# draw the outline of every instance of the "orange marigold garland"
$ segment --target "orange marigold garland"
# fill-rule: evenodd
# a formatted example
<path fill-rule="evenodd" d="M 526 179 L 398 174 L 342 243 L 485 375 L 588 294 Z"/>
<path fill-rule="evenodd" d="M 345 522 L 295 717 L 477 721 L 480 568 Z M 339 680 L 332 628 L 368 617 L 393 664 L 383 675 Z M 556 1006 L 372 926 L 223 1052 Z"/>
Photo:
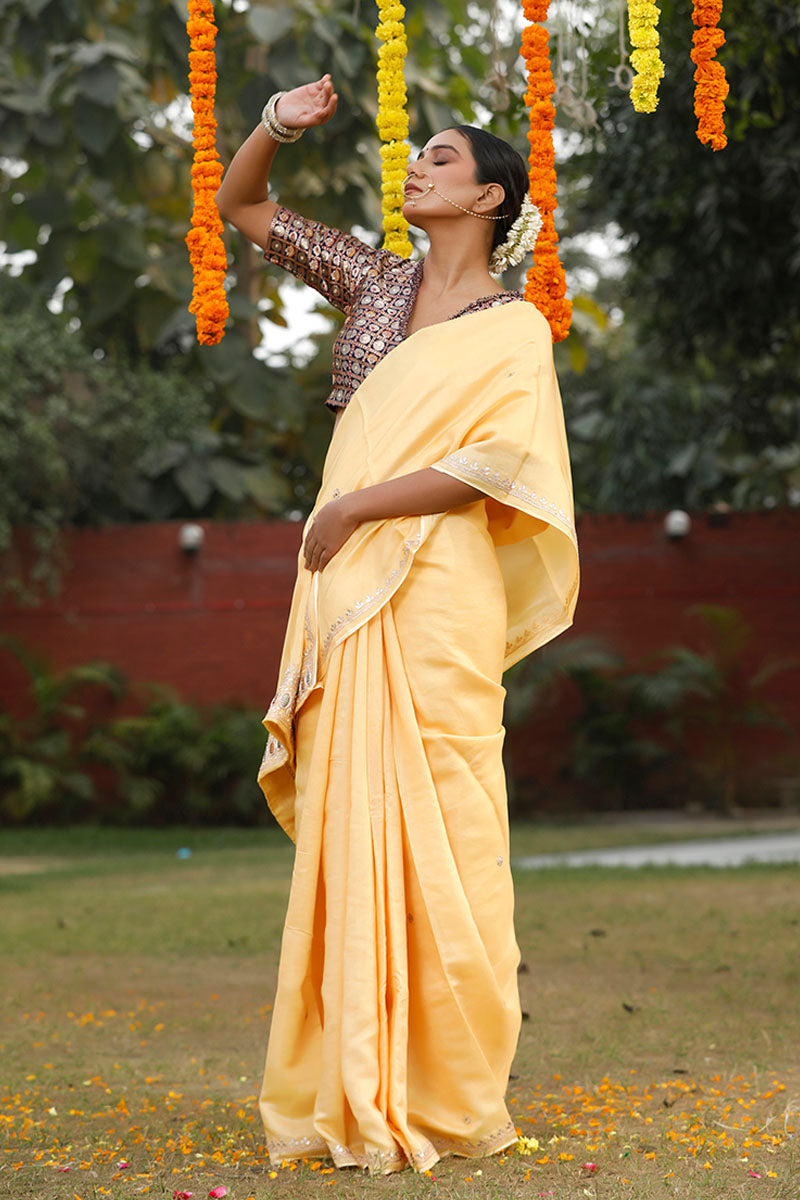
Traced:
<path fill-rule="evenodd" d="M 558 254 L 558 236 L 555 229 L 554 217 L 557 184 L 553 138 L 555 111 L 551 98 L 555 90 L 549 54 L 549 34 L 544 26 L 550 0 L 523 0 L 523 12 L 528 23 L 522 33 L 522 52 L 527 68 L 528 85 L 525 98 L 530 110 L 530 128 L 528 134 L 530 146 L 529 164 L 530 198 L 542 215 L 542 224 L 534 252 L 534 264 L 528 273 L 524 297 L 536 305 L 549 322 L 554 342 L 564 340 L 570 329 L 572 306 L 566 295 L 566 278 Z"/>
<path fill-rule="evenodd" d="M 214 197 L 224 172 L 216 148 L 216 121 L 214 115 L 216 76 L 214 45 L 217 31 L 212 0 L 188 0 L 187 31 L 190 39 L 189 76 L 194 123 L 193 140 L 194 156 L 191 172 L 194 203 L 190 230 L 186 236 L 193 273 L 193 293 L 189 311 L 195 315 L 198 341 L 212 346 L 222 339 L 229 308 L 224 287 L 228 259 L 222 239 L 223 226 Z"/>
<path fill-rule="evenodd" d="M 691 58 L 696 66 L 695 75 L 694 111 L 698 120 L 697 137 L 702 143 L 710 145 L 714 151 L 724 148 L 727 143 L 724 124 L 724 105 L 729 89 L 724 68 L 715 58 L 717 51 L 725 42 L 724 32 L 718 26 L 722 13 L 722 0 L 694 0 L 692 19 L 696 27 L 693 37 L 693 48 Z"/>

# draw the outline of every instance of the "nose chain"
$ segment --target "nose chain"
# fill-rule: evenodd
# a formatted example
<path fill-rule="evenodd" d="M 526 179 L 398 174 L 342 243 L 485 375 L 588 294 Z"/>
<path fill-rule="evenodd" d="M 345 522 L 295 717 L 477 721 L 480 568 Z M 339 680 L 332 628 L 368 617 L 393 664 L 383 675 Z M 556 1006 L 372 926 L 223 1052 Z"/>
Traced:
<path fill-rule="evenodd" d="M 428 185 L 427 192 L 433 191 L 438 196 L 463 212 L 483 219 L 492 220 L 502 220 L 506 219 L 503 214 L 499 215 L 482 214 L 466 208 L 442 194 L 431 181 Z M 410 203 L 411 207 L 416 207 L 416 199 L 411 198 Z"/>

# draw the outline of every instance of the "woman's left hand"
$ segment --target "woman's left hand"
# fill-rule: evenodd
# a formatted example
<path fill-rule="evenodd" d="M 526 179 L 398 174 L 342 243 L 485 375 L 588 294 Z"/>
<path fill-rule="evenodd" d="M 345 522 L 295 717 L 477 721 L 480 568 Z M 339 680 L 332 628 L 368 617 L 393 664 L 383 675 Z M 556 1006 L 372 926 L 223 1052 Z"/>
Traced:
<path fill-rule="evenodd" d="M 359 520 L 349 513 L 346 502 L 347 496 L 326 503 L 319 511 L 306 535 L 304 546 L 305 566 L 310 571 L 323 570 L 359 525 Z"/>

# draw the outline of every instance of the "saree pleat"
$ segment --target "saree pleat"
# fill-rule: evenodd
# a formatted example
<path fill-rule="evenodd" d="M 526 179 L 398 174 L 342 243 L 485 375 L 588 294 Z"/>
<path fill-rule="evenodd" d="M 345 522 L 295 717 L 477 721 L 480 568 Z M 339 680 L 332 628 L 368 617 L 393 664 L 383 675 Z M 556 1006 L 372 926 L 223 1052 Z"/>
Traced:
<path fill-rule="evenodd" d="M 260 1105 L 271 1161 L 318 1155 L 379 1173 L 430 1166 L 442 1155 L 486 1156 L 517 1140 L 504 1098 L 520 1027 L 507 804 L 502 758 L 503 669 L 569 626 L 577 592 L 578 568 L 568 462 L 549 328 L 532 306 L 519 302 L 422 330 L 385 356 L 354 394 L 330 445 L 316 510 L 337 495 L 430 466 L 480 488 L 485 498 L 447 513 L 362 523 L 322 573 L 308 574 L 300 558 L 277 692 L 263 721 L 270 733 L 259 778 L 272 812 L 297 846 Z"/>
<path fill-rule="evenodd" d="M 516 971 L 519 955 L 514 936 L 504 784 L 500 760 L 503 689 L 497 684 L 505 643 L 502 586 L 480 503 L 442 521 L 415 560 L 415 571 L 379 613 L 333 651 L 322 686 L 306 701 L 297 726 L 298 795 L 297 849 L 261 1103 L 272 1160 L 329 1152 L 338 1165 L 360 1165 L 382 1173 L 410 1163 L 423 1170 L 444 1153 L 483 1154 L 509 1144 L 516 1136 L 503 1099 L 519 1029 Z M 454 641 L 451 609 L 461 585 L 458 562 L 467 544 L 483 569 L 481 589 L 488 611 L 480 625 L 467 621 Z M 404 655 L 409 636 L 418 642 L 423 626 L 430 655 Z M 472 679 L 465 690 L 462 657 L 470 663 Z"/>

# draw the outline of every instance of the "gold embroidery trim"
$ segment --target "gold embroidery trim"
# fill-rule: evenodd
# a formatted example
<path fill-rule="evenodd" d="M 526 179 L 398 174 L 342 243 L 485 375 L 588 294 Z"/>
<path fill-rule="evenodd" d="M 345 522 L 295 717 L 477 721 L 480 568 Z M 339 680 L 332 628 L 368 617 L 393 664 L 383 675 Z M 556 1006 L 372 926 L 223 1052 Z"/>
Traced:
<path fill-rule="evenodd" d="M 521 646 L 532 638 L 543 629 L 552 628 L 552 624 L 547 625 L 539 621 L 527 627 L 512 642 L 506 641 L 505 655 L 506 659 Z M 564 600 L 564 614 L 568 613 L 571 607 L 573 599 L 578 588 L 578 579 L 576 578 L 572 584 L 568 593 Z"/>
<path fill-rule="evenodd" d="M 332 647 L 333 640 L 341 630 L 361 619 L 366 614 L 378 609 L 380 604 L 395 587 L 405 571 L 410 558 L 421 545 L 421 533 L 417 533 L 404 541 L 399 563 L 378 588 L 357 601 L 335 620 L 328 630 L 322 645 L 321 655 L 324 662 Z"/>
<path fill-rule="evenodd" d="M 509 1121 L 494 1133 L 482 1139 L 474 1140 L 437 1135 L 423 1130 L 418 1131 L 424 1144 L 409 1155 L 399 1147 L 395 1150 L 366 1150 L 363 1154 L 337 1143 L 329 1144 L 318 1135 L 299 1138 L 266 1138 L 267 1147 L 272 1163 L 278 1165 L 281 1161 L 313 1156 L 331 1157 L 337 1167 L 356 1166 L 367 1169 L 373 1174 L 401 1170 L 408 1164 L 416 1171 L 424 1171 L 434 1164 L 439 1158 L 450 1155 L 473 1158 L 489 1156 L 514 1144 L 518 1138 L 513 1122 Z"/>
<path fill-rule="evenodd" d="M 574 540 L 576 535 L 573 522 L 567 513 L 554 502 L 533 492 L 524 485 L 464 454 L 453 453 L 440 460 L 442 466 L 450 465 L 473 479 L 488 483 L 494 487 L 531 507 L 547 512 L 556 517 L 567 528 Z"/>
<path fill-rule="evenodd" d="M 259 771 L 259 778 L 271 771 L 288 764 L 293 755 L 293 728 L 296 711 L 301 706 L 316 683 L 317 678 L 316 663 L 317 638 L 310 618 L 306 613 L 305 622 L 305 635 L 302 660 L 299 666 L 292 664 L 285 670 L 264 719 L 264 723 L 271 722 L 279 727 L 284 733 L 283 740 L 270 731 Z"/>

